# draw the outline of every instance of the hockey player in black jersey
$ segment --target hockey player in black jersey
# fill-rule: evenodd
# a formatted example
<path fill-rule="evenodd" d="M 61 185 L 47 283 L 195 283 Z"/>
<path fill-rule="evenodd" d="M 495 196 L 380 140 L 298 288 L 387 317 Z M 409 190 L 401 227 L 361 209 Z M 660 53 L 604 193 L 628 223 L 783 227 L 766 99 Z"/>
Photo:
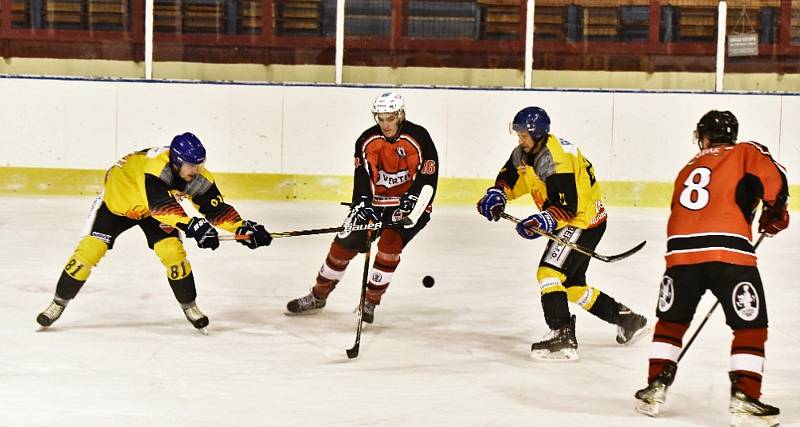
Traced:
<path fill-rule="evenodd" d="M 354 185 L 350 212 L 345 221 L 345 225 L 361 225 L 380 222 L 385 226 L 372 234 L 373 239 L 377 238 L 377 254 L 369 274 L 362 320 L 372 324 L 375 309 L 389 285 L 400 260 L 401 253 L 408 244 L 429 222 L 438 178 L 438 152 L 426 128 L 406 120 L 404 99 L 396 92 L 386 92 L 377 97 L 373 103 L 372 111 L 376 124 L 362 133 L 355 143 L 354 164 Z M 317 312 L 325 306 L 326 300 L 343 276 L 350 261 L 366 248 L 367 231 L 343 231 L 335 237 L 310 292 L 305 296 L 289 301 L 286 314 L 305 314 Z"/>
<path fill-rule="evenodd" d="M 530 216 L 517 224 L 517 232 L 526 239 L 538 238 L 537 228 L 592 250 L 597 246 L 605 231 L 607 214 L 602 203 L 592 164 L 583 155 L 578 147 L 549 133 L 550 120 L 546 112 L 538 107 L 526 107 L 516 114 L 511 125 L 511 131 L 518 139 L 518 144 L 497 176 L 495 183 L 477 203 L 478 212 L 491 221 L 497 221 L 505 209 L 506 201 L 530 194 L 540 212 Z M 599 318 L 617 326 L 617 343 L 626 345 L 641 334 L 647 319 L 587 283 L 586 274 L 590 258 L 554 241 L 549 241 L 539 263 L 537 278 L 540 286 L 542 306 L 547 324 L 551 330 L 543 340 L 532 345 L 532 357 L 543 360 L 573 360 L 578 358 L 574 315 L 570 315 L 568 301 L 577 304 Z"/>

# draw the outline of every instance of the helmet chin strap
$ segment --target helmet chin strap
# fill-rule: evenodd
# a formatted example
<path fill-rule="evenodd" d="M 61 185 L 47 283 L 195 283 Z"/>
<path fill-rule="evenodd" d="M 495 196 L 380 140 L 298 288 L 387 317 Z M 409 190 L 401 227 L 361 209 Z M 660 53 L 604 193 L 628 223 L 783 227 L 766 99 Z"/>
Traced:
<path fill-rule="evenodd" d="M 538 154 L 546 144 L 548 137 L 546 133 L 542 138 L 538 141 L 534 139 L 533 152 L 530 154 Z"/>

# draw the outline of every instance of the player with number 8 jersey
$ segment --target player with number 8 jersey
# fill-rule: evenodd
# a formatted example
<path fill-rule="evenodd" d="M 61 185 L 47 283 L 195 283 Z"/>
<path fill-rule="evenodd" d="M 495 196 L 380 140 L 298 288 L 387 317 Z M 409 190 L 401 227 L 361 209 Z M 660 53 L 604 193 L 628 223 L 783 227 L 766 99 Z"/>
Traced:
<path fill-rule="evenodd" d="M 751 230 L 756 208 L 761 198 L 770 206 L 776 206 L 785 209 L 788 196 L 788 188 L 784 168 L 773 159 L 765 146 L 750 140 L 736 144 L 712 145 L 699 151 L 679 173 L 675 181 L 668 227 L 667 267 L 679 265 L 716 261 L 752 266 L 756 265 L 756 258 L 751 244 L 752 236 Z"/>
<path fill-rule="evenodd" d="M 680 171 L 675 181 L 667 232 L 666 270 L 661 281 L 657 310 L 658 321 L 655 327 L 649 361 L 648 385 L 635 393 L 637 412 L 656 417 L 666 399 L 667 388 L 674 382 L 683 345 L 683 339 L 703 294 L 709 289 L 719 301 L 733 334 L 730 357 L 731 396 L 729 406 L 731 426 L 777 426 L 778 408 L 760 402 L 768 322 L 764 289 L 758 269 L 751 229 L 757 205 L 761 202 L 763 207 L 759 223 L 759 232 L 772 236 L 788 226 L 788 186 L 784 168 L 774 160 L 765 146 L 751 141 L 737 142 L 738 120 L 731 112 L 712 110 L 705 114 L 696 125 L 695 136 L 700 150 Z"/>

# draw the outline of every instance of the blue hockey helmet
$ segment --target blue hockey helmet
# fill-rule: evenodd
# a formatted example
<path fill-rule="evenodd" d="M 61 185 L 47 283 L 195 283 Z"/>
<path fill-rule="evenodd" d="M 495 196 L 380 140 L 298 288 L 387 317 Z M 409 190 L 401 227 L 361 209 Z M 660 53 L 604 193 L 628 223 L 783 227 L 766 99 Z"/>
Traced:
<path fill-rule="evenodd" d="M 524 108 L 517 113 L 514 117 L 510 127 L 511 132 L 514 133 L 521 131 L 527 131 L 535 142 L 547 137 L 549 133 L 551 121 L 545 110 L 539 107 L 532 106 Z"/>
<path fill-rule="evenodd" d="M 198 165 L 204 163 L 206 158 L 206 151 L 199 138 L 190 132 L 187 132 L 174 137 L 170 145 L 170 151 L 169 155 L 170 161 L 174 166 L 179 168 L 184 163 L 188 163 Z"/>
<path fill-rule="evenodd" d="M 702 116 L 696 127 L 695 134 L 698 141 L 707 136 L 712 143 L 735 143 L 738 135 L 738 121 L 731 111 L 725 111 L 711 110 Z"/>

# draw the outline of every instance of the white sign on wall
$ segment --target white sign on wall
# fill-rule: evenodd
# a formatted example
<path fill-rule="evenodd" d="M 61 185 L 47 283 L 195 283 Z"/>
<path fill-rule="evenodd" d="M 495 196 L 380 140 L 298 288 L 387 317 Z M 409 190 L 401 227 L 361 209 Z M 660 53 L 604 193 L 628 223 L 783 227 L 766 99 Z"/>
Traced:
<path fill-rule="evenodd" d="M 728 57 L 754 56 L 758 56 L 758 34 L 754 33 L 744 33 L 742 34 L 732 34 L 728 35 Z"/>

